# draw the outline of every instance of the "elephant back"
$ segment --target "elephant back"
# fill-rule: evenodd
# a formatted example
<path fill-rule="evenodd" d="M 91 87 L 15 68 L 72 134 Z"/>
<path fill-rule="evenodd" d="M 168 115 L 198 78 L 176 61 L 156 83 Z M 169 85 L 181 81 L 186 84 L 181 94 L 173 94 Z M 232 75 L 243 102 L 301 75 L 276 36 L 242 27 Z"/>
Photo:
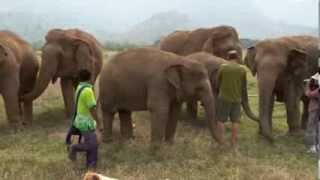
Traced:
<path fill-rule="evenodd" d="M 28 55 L 27 52 L 33 52 L 32 46 L 27 42 L 21 38 L 16 34 L 10 31 L 0 31 L 0 43 L 1 45 L 6 47 L 11 50 L 19 63 L 22 63 L 23 59 Z"/>
<path fill-rule="evenodd" d="M 179 54 L 181 50 L 182 50 L 185 44 L 189 37 L 190 33 L 190 31 L 176 31 L 172 33 L 165 37 L 160 40 L 160 48 L 161 50 L 174 53 Z"/>

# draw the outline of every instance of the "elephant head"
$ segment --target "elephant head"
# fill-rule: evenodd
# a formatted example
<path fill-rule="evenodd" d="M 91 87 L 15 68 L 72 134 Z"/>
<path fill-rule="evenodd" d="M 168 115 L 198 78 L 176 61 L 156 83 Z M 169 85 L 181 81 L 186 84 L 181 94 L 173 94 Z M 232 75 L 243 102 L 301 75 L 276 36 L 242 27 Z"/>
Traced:
<path fill-rule="evenodd" d="M 239 38 L 237 33 L 235 29 L 231 27 L 226 26 L 222 26 L 217 28 L 216 28 L 212 31 L 210 36 L 206 42 L 204 44 L 202 50 L 203 51 L 213 54 L 217 56 L 228 60 L 229 58 L 229 53 L 233 51 L 237 51 L 237 61 L 242 64 L 242 50 Z"/>
<path fill-rule="evenodd" d="M 12 71 L 12 69 L 15 69 L 17 73 L 18 71 L 18 64 L 20 64 L 16 62 L 16 58 L 13 53 L 4 43 L 0 43 L 0 73 L 6 73 L 10 71 Z"/>
<path fill-rule="evenodd" d="M 4 64 L 4 63 L 8 58 L 9 55 L 5 47 L 5 45 L 4 47 L 1 43 L 0 46 L 0 65 L 3 64 Z"/>
<path fill-rule="evenodd" d="M 286 102 L 288 117 L 288 121 L 300 117 L 290 116 L 290 108 L 297 106 L 297 101 L 292 99 L 299 99 L 302 92 L 302 86 L 303 80 L 306 74 L 307 66 L 307 55 L 305 51 L 296 47 L 294 47 L 280 41 L 274 40 L 267 40 L 259 43 L 254 47 L 249 48 L 245 59 L 245 63 L 250 69 L 253 75 L 257 75 L 259 91 L 259 108 L 260 130 L 261 134 L 272 141 L 272 114 L 274 99 L 274 94 L 281 100 Z M 295 110 L 299 112 L 299 109 Z"/>
<path fill-rule="evenodd" d="M 77 80 L 77 75 L 79 70 L 84 69 L 94 72 L 94 59 L 96 58 L 95 54 L 97 50 L 92 47 L 93 43 L 79 35 L 81 32 L 74 30 L 65 30 L 56 29 L 49 31 L 46 37 L 47 42 L 42 49 L 42 58 L 41 65 L 39 73 L 34 90 L 23 98 L 30 99 L 35 99 L 41 95 L 48 85 L 50 81 L 55 82 L 59 77 L 68 78 L 75 80 Z M 92 81 L 94 81 L 95 75 Z"/>
<path fill-rule="evenodd" d="M 216 131 L 215 112 L 214 97 L 212 91 L 208 74 L 205 66 L 193 60 L 186 59 L 184 65 L 178 65 L 170 66 L 165 72 L 168 82 L 175 88 L 176 92 L 176 96 L 180 99 L 185 99 L 193 98 L 200 99 L 204 107 L 205 111 L 206 118 L 208 125 L 210 131 L 214 139 L 220 143 L 220 137 Z"/>

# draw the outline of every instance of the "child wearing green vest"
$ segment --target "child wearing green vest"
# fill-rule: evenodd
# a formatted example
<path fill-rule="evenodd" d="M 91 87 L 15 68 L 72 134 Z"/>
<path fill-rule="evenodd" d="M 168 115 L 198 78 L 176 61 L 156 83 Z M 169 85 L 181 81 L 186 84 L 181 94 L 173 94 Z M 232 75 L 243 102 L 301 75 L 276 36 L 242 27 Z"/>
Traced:
<path fill-rule="evenodd" d="M 80 142 L 77 144 L 70 145 L 69 151 L 69 159 L 75 162 L 76 158 L 77 152 L 86 152 L 87 156 L 87 168 L 92 170 L 96 169 L 97 161 L 98 149 L 97 136 L 95 132 L 96 126 L 97 115 L 96 108 L 96 101 L 93 89 L 93 86 L 89 82 L 91 78 L 91 73 L 86 70 L 81 70 L 79 73 L 79 77 L 80 83 L 76 89 L 76 94 L 75 92 L 76 99 L 75 110 L 71 128 L 70 129 L 67 136 L 66 143 L 70 144 L 70 138 L 75 130 L 80 136 L 84 137 L 84 143 Z"/>

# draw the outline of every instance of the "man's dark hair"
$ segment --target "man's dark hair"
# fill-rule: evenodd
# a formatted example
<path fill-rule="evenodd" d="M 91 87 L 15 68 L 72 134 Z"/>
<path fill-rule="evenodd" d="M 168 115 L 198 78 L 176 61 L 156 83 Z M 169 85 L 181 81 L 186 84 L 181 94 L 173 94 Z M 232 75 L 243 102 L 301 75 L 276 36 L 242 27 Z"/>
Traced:
<path fill-rule="evenodd" d="M 84 70 L 80 70 L 78 75 L 79 77 L 79 81 L 81 82 L 90 81 L 91 77 L 91 72 L 87 71 L 89 70 L 82 69 Z"/>

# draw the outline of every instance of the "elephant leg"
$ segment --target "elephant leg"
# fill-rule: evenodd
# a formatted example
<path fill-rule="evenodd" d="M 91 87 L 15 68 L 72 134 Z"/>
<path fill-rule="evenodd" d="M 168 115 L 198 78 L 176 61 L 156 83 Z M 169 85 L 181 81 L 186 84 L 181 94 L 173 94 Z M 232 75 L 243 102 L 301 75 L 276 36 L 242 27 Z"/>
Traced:
<path fill-rule="evenodd" d="M 301 127 L 302 129 L 306 129 L 308 121 L 309 112 L 308 111 L 309 106 L 309 102 L 308 98 L 304 97 L 302 98 L 303 104 L 303 111 L 301 123 Z"/>
<path fill-rule="evenodd" d="M 299 99 L 297 98 L 288 98 L 286 105 L 287 117 L 287 123 L 289 127 L 289 133 L 291 134 L 295 134 L 299 132 L 300 128 L 300 116 Z"/>
<path fill-rule="evenodd" d="M 67 120 L 71 120 L 74 109 L 74 95 L 75 91 L 73 86 L 73 82 L 72 79 L 68 78 L 61 78 L 61 89 L 62 91 L 65 108 L 65 116 Z"/>
<path fill-rule="evenodd" d="M 273 141 L 272 130 L 272 115 L 274 100 L 274 96 L 272 95 L 268 96 L 270 97 L 260 96 L 259 105 L 260 121 L 259 126 L 260 130 L 259 134 L 265 137 L 268 141 L 272 142 Z"/>
<path fill-rule="evenodd" d="M 2 93 L 5 106 L 7 117 L 10 126 L 11 126 L 14 128 L 20 128 L 21 122 L 21 120 L 18 96 L 18 90 L 19 84 L 18 86 L 18 81 L 14 80 L 8 80 L 6 84 L 6 86 L 3 90 Z"/>
<path fill-rule="evenodd" d="M 271 102 L 269 106 L 269 112 L 268 113 L 270 118 L 269 119 L 269 126 L 271 129 L 272 131 L 273 126 L 272 119 L 273 111 L 275 99 L 274 94 L 271 98 Z"/>
<path fill-rule="evenodd" d="M 162 106 L 164 107 L 159 107 L 153 110 L 151 110 L 151 142 L 156 144 L 157 143 L 161 143 L 163 140 L 165 134 L 165 130 L 168 122 L 169 113 L 169 109 L 168 106 Z"/>
<path fill-rule="evenodd" d="M 121 110 L 119 112 L 120 124 L 120 128 L 121 136 L 127 139 L 133 138 L 133 128 L 131 115 L 131 111 Z"/>
<path fill-rule="evenodd" d="M 103 133 L 104 137 L 103 138 L 105 142 L 111 142 L 112 140 L 112 132 L 113 126 L 114 114 L 113 112 L 109 112 L 104 110 L 102 110 L 103 118 L 103 122 L 104 128 Z"/>
<path fill-rule="evenodd" d="M 171 107 L 169 117 L 166 128 L 165 141 L 173 143 L 174 137 L 176 131 L 177 123 L 180 113 L 181 107 L 181 103 L 176 103 L 176 102 L 171 105 Z"/>
<path fill-rule="evenodd" d="M 23 104 L 23 124 L 26 125 L 32 125 L 33 115 L 33 102 L 31 101 L 24 101 Z"/>
<path fill-rule="evenodd" d="M 188 120 L 194 121 L 198 120 L 197 119 L 198 105 L 197 100 L 191 99 L 193 100 L 189 100 L 187 103 L 187 110 Z"/>

